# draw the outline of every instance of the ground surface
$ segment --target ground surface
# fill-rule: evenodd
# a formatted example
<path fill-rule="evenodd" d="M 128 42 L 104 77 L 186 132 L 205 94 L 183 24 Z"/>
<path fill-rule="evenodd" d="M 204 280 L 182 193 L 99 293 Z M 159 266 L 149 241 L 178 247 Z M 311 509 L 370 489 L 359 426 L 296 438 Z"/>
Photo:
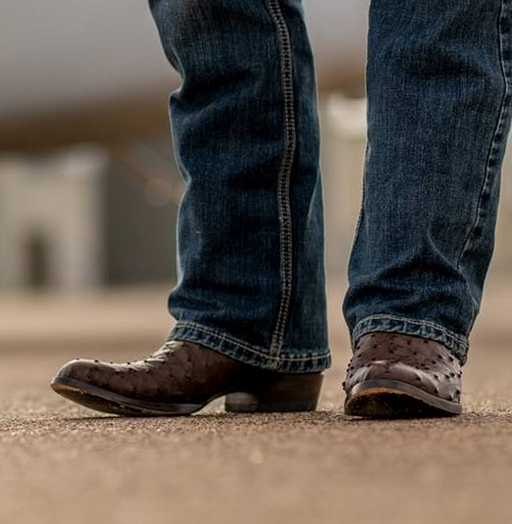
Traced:
<path fill-rule="evenodd" d="M 78 355 L 125 360 L 154 350 L 167 330 L 164 289 L 93 296 L 81 301 L 59 297 L 2 297 L 0 310 L 0 523 L 193 523 L 380 523 L 507 523 L 512 521 L 512 320 L 512 285 L 496 280 L 489 287 L 484 310 L 473 340 L 472 357 L 465 373 L 465 415 L 449 420 L 363 421 L 346 418 L 341 412 L 340 384 L 348 356 L 347 338 L 337 311 L 343 285 L 330 287 L 332 344 L 336 365 L 327 375 L 319 412 L 305 415 L 225 415 L 220 403 L 193 417 L 168 419 L 125 419 L 99 415 L 68 403 L 50 391 L 48 383 L 52 374 L 61 363 Z"/>

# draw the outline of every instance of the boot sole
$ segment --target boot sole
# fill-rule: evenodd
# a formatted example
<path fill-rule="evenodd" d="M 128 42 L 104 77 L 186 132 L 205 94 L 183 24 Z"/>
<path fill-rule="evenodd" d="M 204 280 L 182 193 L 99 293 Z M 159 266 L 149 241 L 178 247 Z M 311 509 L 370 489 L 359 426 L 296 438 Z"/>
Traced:
<path fill-rule="evenodd" d="M 200 410 L 218 398 L 226 397 L 225 404 L 226 411 L 235 413 L 288 412 L 315 411 L 323 379 L 322 374 L 309 374 L 307 375 L 285 375 L 252 387 L 247 391 L 225 391 L 209 399 L 203 404 L 169 403 L 155 403 L 133 399 L 74 379 L 55 377 L 51 383 L 51 388 L 58 394 L 76 403 L 97 411 L 124 416 L 148 417 L 163 416 L 180 416 L 192 414 Z"/>
<path fill-rule="evenodd" d="M 447 417 L 460 415 L 462 411 L 461 403 L 448 401 L 426 392 L 412 385 L 403 382 L 383 379 L 361 382 L 352 388 L 345 401 L 345 414 L 352 416 L 371 418 L 405 418 L 428 417 Z"/>

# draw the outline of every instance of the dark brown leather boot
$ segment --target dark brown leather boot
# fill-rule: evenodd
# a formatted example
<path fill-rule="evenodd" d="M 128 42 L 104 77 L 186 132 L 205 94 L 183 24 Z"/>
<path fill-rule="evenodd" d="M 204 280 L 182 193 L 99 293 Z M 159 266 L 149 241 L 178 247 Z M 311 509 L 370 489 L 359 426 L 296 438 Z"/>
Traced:
<path fill-rule="evenodd" d="M 352 416 L 394 418 L 430 416 L 453 416 L 461 413 L 460 397 L 462 372 L 460 363 L 441 343 L 414 336 L 381 332 L 376 332 L 361 337 L 348 367 L 346 380 L 343 385 L 347 395 L 345 403 L 345 413 Z"/>
<path fill-rule="evenodd" d="M 323 378 L 320 373 L 308 374 L 283 374 L 264 370 L 238 362 L 215 351 L 196 344 L 182 341 L 170 341 L 145 360 L 120 364 L 108 363 L 92 360 L 77 359 L 68 363 L 61 368 L 51 382 L 51 386 L 55 392 L 75 402 L 99 411 L 129 416 L 165 416 L 190 414 L 199 410 L 218 397 L 226 396 L 226 410 L 234 412 L 315 411 Z"/>

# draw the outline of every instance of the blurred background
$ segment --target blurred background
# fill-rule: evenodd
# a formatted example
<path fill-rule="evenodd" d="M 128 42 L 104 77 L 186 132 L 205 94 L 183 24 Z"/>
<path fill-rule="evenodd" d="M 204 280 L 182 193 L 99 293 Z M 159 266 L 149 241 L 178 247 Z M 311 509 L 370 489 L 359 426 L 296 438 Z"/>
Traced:
<path fill-rule="evenodd" d="M 364 78 L 368 0 L 312 0 L 304 2 L 317 64 L 322 132 L 322 166 L 325 196 L 330 333 L 335 365 L 326 375 L 318 413 L 302 416 L 210 417 L 221 410 L 217 403 L 200 418 L 149 421 L 103 418 L 65 401 L 50 391 L 49 379 L 59 366 L 75 356 L 128 361 L 157 350 L 172 325 L 166 308 L 167 296 L 176 279 L 175 250 L 176 213 L 183 186 L 175 165 L 168 116 L 168 94 L 179 86 L 179 79 L 165 59 L 145 0 L 26 1 L 0 1 L 0 456 L 0 521 L 17 523 L 166 522 L 173 518 L 187 522 L 340 522 L 415 522 L 506 522 L 510 519 L 511 415 L 512 354 L 510 350 L 512 297 L 511 156 L 505 162 L 496 252 L 466 374 L 464 405 L 467 414 L 456 422 L 358 423 L 342 418 L 340 385 L 350 350 L 339 308 L 346 288 L 346 265 L 360 203 L 366 108 Z"/>
<path fill-rule="evenodd" d="M 43 3 L 1 3 L 0 17 L 0 347 L 15 349 L 37 344 L 49 348 L 105 344 L 107 340 L 141 343 L 153 334 L 163 336 L 170 326 L 164 301 L 176 278 L 175 232 L 177 208 L 183 188 L 174 160 L 168 113 L 168 94 L 179 86 L 180 80 L 165 58 L 146 2 L 137 0 L 90 0 L 84 3 L 49 0 Z M 365 138 L 364 67 L 368 1 L 315 0 L 305 6 L 316 56 L 323 132 L 323 165 L 327 213 L 328 260 L 329 274 L 343 281 L 347 257 L 360 202 L 361 169 Z M 342 283 L 336 297 L 340 302 Z"/>
<path fill-rule="evenodd" d="M 167 106 L 169 92 L 179 86 L 179 78 L 165 60 L 145 2 L 120 0 L 101 2 L 94 0 L 81 5 L 52 0 L 44 5 L 8 5 L 0 8 L 1 34 L 0 150 L 3 156 L 0 163 L 2 205 L 0 212 L 1 288 L 30 290 L 48 289 L 78 292 L 93 288 L 171 282 L 175 277 L 174 237 L 176 209 L 183 188 L 173 158 Z M 340 2 L 325 0 L 306 6 L 316 53 L 324 132 L 324 169 L 327 186 L 332 185 L 335 205 L 327 205 L 332 235 L 330 265 L 334 272 L 344 272 L 346 249 L 359 203 L 361 161 L 364 144 L 364 63 L 367 2 L 356 1 Z M 18 30 L 24 26 L 23 38 Z"/>
<path fill-rule="evenodd" d="M 167 108 L 169 93 L 179 85 L 179 79 L 165 59 L 146 2 L 138 0 L 90 0 L 84 3 L 49 0 L 43 3 L 5 2 L 0 9 L 0 347 L 24 347 L 33 339 L 42 344 L 48 335 L 48 346 L 94 339 L 94 344 L 110 333 L 112 340 L 145 340 L 148 333 L 164 334 L 170 328 L 164 301 L 176 278 L 175 233 L 177 208 L 183 188 L 174 160 Z M 317 64 L 322 130 L 322 161 L 326 206 L 327 263 L 333 306 L 337 313 L 344 289 L 347 259 L 360 203 L 362 165 L 366 131 L 365 122 L 364 74 L 368 0 L 316 0 L 305 4 Z M 506 176 L 493 272 L 507 273 L 512 266 L 512 241 L 510 223 L 510 176 Z M 110 314 L 104 333 L 100 336 L 104 302 Z M 507 158 L 505 176 L 511 169 Z"/>
<path fill-rule="evenodd" d="M 174 160 L 167 108 L 169 93 L 179 85 L 179 78 L 165 59 L 146 2 L 138 0 L 90 0 L 84 3 L 49 0 L 43 3 L 5 2 L 0 9 L 0 347 L 24 347 L 34 337 L 41 343 L 47 333 L 49 346 L 55 345 L 60 332 L 63 344 L 81 340 L 80 330 L 99 335 L 103 303 L 122 295 L 109 318 L 112 338 L 145 339 L 144 332 L 164 333 L 170 328 L 164 301 L 176 278 L 175 233 L 177 208 L 183 188 Z M 326 206 L 327 265 L 334 306 L 337 313 L 345 286 L 346 264 L 360 202 L 362 166 L 366 130 L 365 121 L 364 74 L 368 0 L 317 0 L 305 4 L 317 64 L 322 130 L 322 161 Z M 498 241 L 493 271 L 508 272 L 512 266 L 512 249 L 510 221 L 510 176 L 505 177 Z M 134 319 L 128 320 L 125 310 L 131 299 Z M 510 171 L 508 159 L 505 174 Z"/>

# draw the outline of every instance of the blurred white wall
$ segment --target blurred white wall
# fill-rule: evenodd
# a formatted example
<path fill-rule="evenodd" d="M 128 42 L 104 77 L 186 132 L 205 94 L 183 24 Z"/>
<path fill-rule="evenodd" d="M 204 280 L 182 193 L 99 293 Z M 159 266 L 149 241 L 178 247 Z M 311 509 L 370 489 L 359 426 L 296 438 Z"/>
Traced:
<path fill-rule="evenodd" d="M 0 286 L 20 288 L 25 287 L 54 286 L 68 290 L 77 290 L 95 287 L 100 283 L 103 274 L 102 255 L 99 179 L 105 169 L 107 159 L 101 150 L 92 148 L 74 148 L 58 154 L 46 155 L 41 158 L 15 157 L 0 160 Z"/>
<path fill-rule="evenodd" d="M 363 161 L 366 139 L 366 99 L 349 99 L 338 93 L 322 97 L 320 106 L 322 130 L 322 156 L 321 161 L 324 185 L 326 241 L 326 258 L 328 273 L 344 276 L 362 198 L 361 194 Z"/>

